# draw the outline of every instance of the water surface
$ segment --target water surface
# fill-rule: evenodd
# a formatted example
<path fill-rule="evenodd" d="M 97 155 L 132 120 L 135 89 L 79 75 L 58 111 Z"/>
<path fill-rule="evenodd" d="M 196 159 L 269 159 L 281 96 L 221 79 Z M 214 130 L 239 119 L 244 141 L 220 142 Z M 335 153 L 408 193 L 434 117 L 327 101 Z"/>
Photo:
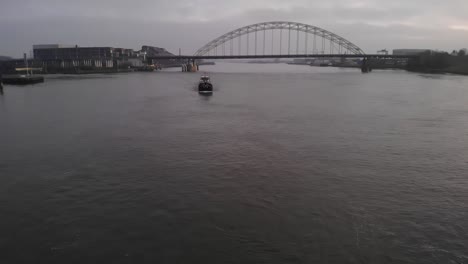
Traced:
<path fill-rule="evenodd" d="M 468 263 L 468 77 L 448 75 L 423 75 L 397 71 L 377 71 L 363 75 L 357 70 L 273 64 L 218 63 L 214 66 L 203 66 L 201 71 L 210 74 L 215 85 L 215 94 L 210 97 L 199 96 L 194 87 L 200 75 L 169 70 L 164 72 L 82 76 L 50 75 L 43 84 L 22 87 L 6 86 L 0 102 L 0 263 Z"/>

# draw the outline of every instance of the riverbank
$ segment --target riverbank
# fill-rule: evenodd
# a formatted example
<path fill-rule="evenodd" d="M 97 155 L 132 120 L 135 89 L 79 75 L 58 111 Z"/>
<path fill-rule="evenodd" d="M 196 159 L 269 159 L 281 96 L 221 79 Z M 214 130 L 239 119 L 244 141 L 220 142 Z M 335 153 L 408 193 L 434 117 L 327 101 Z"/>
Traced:
<path fill-rule="evenodd" d="M 408 71 L 415 72 L 427 73 L 438 74 L 443 74 L 450 73 L 448 74 L 468 75 L 468 56 L 452 56 L 447 53 L 439 53 L 437 54 L 425 54 L 420 57 L 419 60 L 409 61 L 407 68 Z"/>
<path fill-rule="evenodd" d="M 56 70 L 44 72 L 43 74 L 47 75 L 48 74 L 75 74 L 79 75 L 86 74 L 97 74 L 116 73 L 122 73 L 133 72 L 136 70 L 134 69 L 94 69 L 90 70 L 74 69 L 67 69 L 60 71 L 56 71 Z"/>
<path fill-rule="evenodd" d="M 412 72 L 430 74 L 448 74 L 463 75 L 468 76 L 468 71 L 463 69 L 454 68 L 450 68 L 448 69 L 406 69 L 407 71 Z"/>
<path fill-rule="evenodd" d="M 0 81 L 1 82 L 5 83 L 3 84 L 23 85 L 40 83 L 44 82 L 44 77 L 39 75 L 28 75 L 30 76 L 24 75 L 3 75 Z"/>

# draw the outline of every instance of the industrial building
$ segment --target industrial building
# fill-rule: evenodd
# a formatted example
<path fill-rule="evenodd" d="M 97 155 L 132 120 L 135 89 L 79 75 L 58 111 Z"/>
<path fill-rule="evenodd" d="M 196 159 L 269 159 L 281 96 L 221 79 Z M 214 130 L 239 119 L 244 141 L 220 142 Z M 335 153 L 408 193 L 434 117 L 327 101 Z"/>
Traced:
<path fill-rule="evenodd" d="M 150 46 L 143 46 L 141 51 L 136 51 L 132 49 L 108 47 L 81 47 L 77 45 L 45 44 L 33 45 L 33 59 L 30 63 L 36 67 L 41 68 L 43 73 L 73 73 L 96 72 L 116 72 L 136 69 L 155 64 L 160 65 L 172 60 L 160 61 L 155 60 L 147 61 L 146 53 L 157 53 L 161 55 L 173 55 L 164 49 Z M 12 64 L 10 68 L 16 65 Z"/>
<path fill-rule="evenodd" d="M 33 45 L 33 49 L 34 59 L 39 60 L 45 61 L 52 60 L 71 60 L 94 59 L 110 59 L 114 58 L 114 48 L 108 47 L 85 47 L 71 46 L 67 46 L 56 44 L 51 44 L 49 45 Z M 126 49 L 119 49 L 115 57 L 119 57 L 121 53 L 122 54 L 126 54 L 128 53 Z"/>

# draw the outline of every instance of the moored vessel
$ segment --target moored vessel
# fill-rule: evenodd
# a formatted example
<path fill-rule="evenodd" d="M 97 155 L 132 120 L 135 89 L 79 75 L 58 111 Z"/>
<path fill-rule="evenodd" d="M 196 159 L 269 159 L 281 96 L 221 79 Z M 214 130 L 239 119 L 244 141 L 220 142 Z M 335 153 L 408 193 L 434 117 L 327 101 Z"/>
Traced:
<path fill-rule="evenodd" d="M 2 82 L 5 84 L 10 84 L 23 85 L 40 83 L 44 82 L 44 77 L 39 75 L 34 75 L 34 71 L 42 71 L 42 68 L 35 68 L 29 67 L 29 65 L 26 54 L 24 54 L 24 63 L 25 67 L 21 68 L 15 68 L 16 74 L 10 75 L 3 75 L 0 79 L 0 83 Z"/>

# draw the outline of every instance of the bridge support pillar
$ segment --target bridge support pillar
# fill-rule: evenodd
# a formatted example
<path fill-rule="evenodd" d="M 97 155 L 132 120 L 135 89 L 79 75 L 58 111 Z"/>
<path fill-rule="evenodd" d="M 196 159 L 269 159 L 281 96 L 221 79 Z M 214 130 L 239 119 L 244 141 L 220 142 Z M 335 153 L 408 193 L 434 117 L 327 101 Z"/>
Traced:
<path fill-rule="evenodd" d="M 368 73 L 372 71 L 372 69 L 370 65 L 369 60 L 368 58 L 364 58 L 362 61 L 361 70 L 362 73 Z"/>
<path fill-rule="evenodd" d="M 200 67 L 196 64 L 195 60 L 188 60 L 187 63 L 182 64 L 182 72 L 198 72 L 199 68 Z"/>

